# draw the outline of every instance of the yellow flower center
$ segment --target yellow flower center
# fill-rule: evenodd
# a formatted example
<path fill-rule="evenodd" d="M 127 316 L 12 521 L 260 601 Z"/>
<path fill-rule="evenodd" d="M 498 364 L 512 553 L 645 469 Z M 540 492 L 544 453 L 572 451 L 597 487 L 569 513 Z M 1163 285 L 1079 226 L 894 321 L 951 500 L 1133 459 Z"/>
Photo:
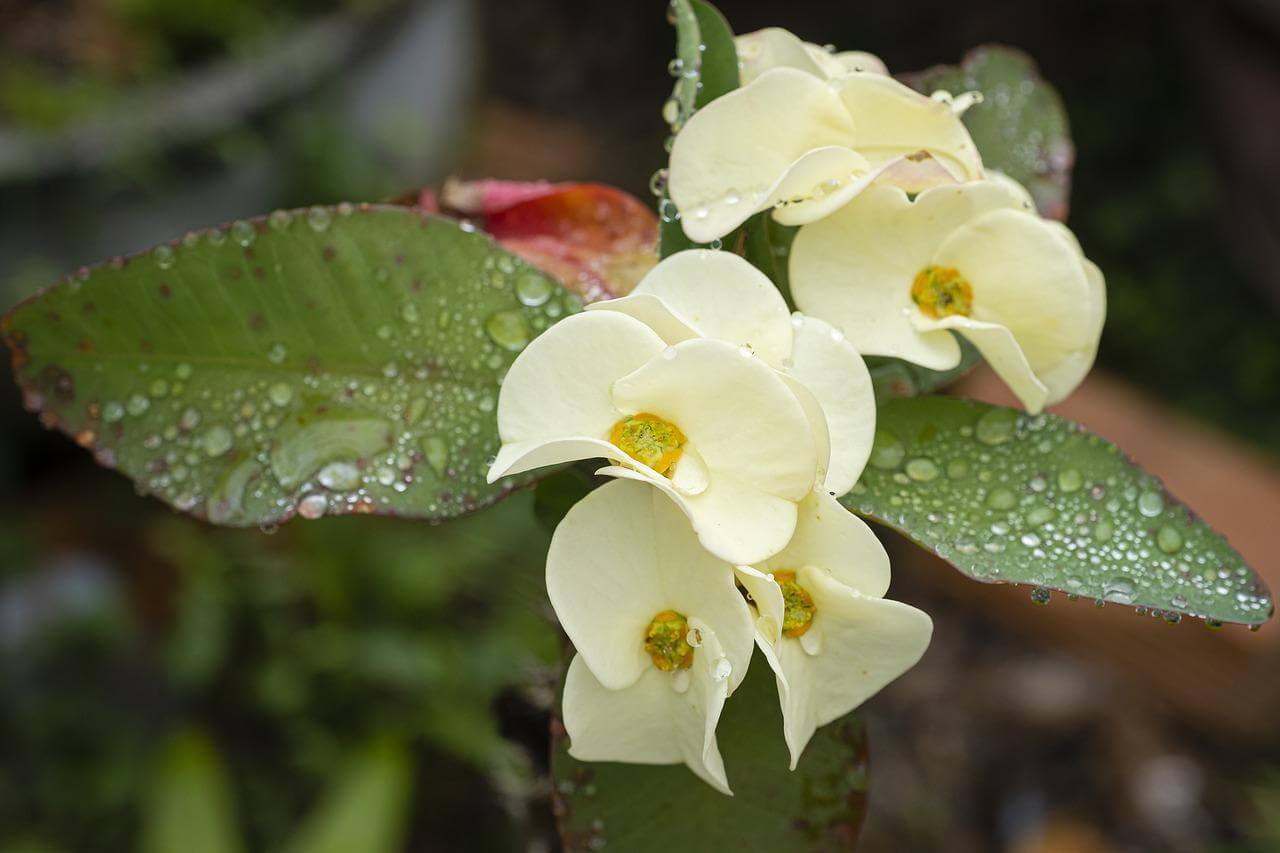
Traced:
<path fill-rule="evenodd" d="M 972 313 L 973 303 L 973 289 L 969 282 L 954 268 L 931 266 L 923 269 L 915 278 L 912 285 L 911 294 L 912 299 L 922 312 L 935 319 L 955 315 L 968 316 Z"/>
<path fill-rule="evenodd" d="M 783 637 L 797 638 L 805 634 L 810 628 L 817 609 L 810 594 L 796 580 L 796 571 L 784 570 L 772 572 L 773 579 L 780 585 L 784 601 L 784 619 L 782 627 Z"/>
<path fill-rule="evenodd" d="M 656 614 L 645 632 L 643 647 L 659 671 L 670 672 L 677 669 L 687 669 L 692 666 L 694 650 L 687 639 L 689 629 L 687 617 L 673 610 L 666 610 Z"/>
<path fill-rule="evenodd" d="M 632 458 L 648 466 L 660 474 L 665 474 L 678 461 L 687 438 L 674 424 L 649 413 L 640 413 L 624 418 L 616 423 L 611 431 L 610 442 Z"/>

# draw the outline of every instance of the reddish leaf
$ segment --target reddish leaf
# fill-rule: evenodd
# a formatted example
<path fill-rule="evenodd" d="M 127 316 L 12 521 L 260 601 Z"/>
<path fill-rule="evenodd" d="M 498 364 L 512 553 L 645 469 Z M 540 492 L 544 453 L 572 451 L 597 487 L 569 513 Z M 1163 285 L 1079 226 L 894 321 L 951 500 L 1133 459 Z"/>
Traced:
<path fill-rule="evenodd" d="M 588 302 L 625 295 L 656 262 L 657 220 L 653 212 L 635 197 L 607 185 L 483 180 L 472 182 L 448 181 L 440 195 L 429 189 L 419 192 L 413 202 L 427 209 L 465 217 L 496 238 L 501 245 L 559 279 L 569 289 Z"/>

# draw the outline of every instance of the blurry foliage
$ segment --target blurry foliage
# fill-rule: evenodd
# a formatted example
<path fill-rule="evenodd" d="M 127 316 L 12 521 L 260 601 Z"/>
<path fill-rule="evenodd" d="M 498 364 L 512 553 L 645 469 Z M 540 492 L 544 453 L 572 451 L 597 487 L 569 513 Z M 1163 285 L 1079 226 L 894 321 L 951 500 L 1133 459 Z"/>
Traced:
<path fill-rule="evenodd" d="M 541 610 L 541 562 L 547 535 L 534 519 L 532 494 L 522 494 L 477 517 L 438 528 L 386 519 L 352 518 L 291 525 L 269 537 L 257 532 L 218 530 L 160 512 L 107 519 L 75 535 L 77 547 L 55 562 L 31 563 L 49 545 L 22 531 L 62 529 L 51 521 L 6 516 L 0 539 L 0 750 L 7 758 L 0 780 L 0 843 L 34 838 L 71 850 L 133 850 L 141 832 L 138 805 L 183 814 L 193 809 L 173 783 L 213 764 L 224 766 L 248 849 L 275 848 L 292 838 L 291 850 L 326 850 L 338 838 L 382 832 L 398 840 L 396 790 L 431 805 L 412 810 L 418 824 L 434 819 L 433 839 L 464 832 L 476 849 L 503 849 L 512 827 L 496 805 L 485 776 L 521 765 L 499 733 L 492 707 L 503 688 L 528 680 L 530 671 L 558 660 L 559 639 Z M 346 772 L 353 752 L 372 737 L 362 770 Z M 169 758 L 169 777 L 153 769 L 158 749 Z M 90 550 L 109 554 L 112 566 L 81 555 Z M 179 830 L 152 819 L 147 834 Z M 168 735 L 195 723 L 204 735 Z"/>
<path fill-rule="evenodd" d="M 382 0 L 107 0 L 86 0 L 70 4 L 17 0 L 0 8 L 0 121 L 35 129 L 54 129 L 108 107 L 131 87 L 253 48 L 273 34 L 284 32 L 305 18 L 345 8 L 377 6 Z"/>

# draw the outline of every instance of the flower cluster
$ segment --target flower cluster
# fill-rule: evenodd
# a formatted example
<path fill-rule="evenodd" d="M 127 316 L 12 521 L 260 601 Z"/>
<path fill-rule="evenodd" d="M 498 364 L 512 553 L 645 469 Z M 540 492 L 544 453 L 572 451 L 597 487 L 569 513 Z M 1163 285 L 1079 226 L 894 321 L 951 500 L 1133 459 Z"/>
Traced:
<path fill-rule="evenodd" d="M 690 240 L 723 239 L 757 213 L 798 228 L 788 266 L 795 315 L 771 279 L 733 252 L 692 249 L 665 258 L 627 296 L 593 304 L 540 334 L 515 360 L 503 383 L 497 410 L 501 443 L 489 479 L 576 460 L 606 459 L 598 473 L 614 478 L 571 509 L 555 531 L 547 561 L 547 588 L 556 614 L 577 651 L 564 682 L 563 717 L 575 758 L 686 765 L 702 779 L 730 793 L 714 732 L 723 707 L 744 678 L 755 647 L 774 671 L 793 768 L 816 728 L 852 710 L 915 663 L 928 645 L 933 626 L 925 613 L 886 598 L 889 558 L 871 530 L 835 500 L 855 486 L 870 453 L 877 409 L 864 355 L 893 356 L 935 369 L 954 367 L 962 355 L 955 333 L 968 338 L 1032 412 L 1065 396 L 1093 363 L 1104 310 L 1103 279 L 1064 226 L 1040 218 L 1024 189 L 1004 176 L 986 172 L 960 117 L 971 96 L 922 96 L 889 77 L 880 61 L 867 53 L 832 53 L 774 28 L 737 38 L 742 86 L 704 106 L 682 126 L 671 152 L 668 188 Z"/>

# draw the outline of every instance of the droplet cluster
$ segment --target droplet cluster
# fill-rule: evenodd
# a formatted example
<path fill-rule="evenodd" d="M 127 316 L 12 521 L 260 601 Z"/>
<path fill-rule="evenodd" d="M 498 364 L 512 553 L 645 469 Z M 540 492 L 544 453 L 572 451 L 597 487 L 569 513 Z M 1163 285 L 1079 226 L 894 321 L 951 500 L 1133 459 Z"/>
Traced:
<path fill-rule="evenodd" d="M 866 472 L 844 502 L 855 510 L 894 526 L 977 579 L 1022 583 L 1035 587 L 1032 600 L 1047 604 L 1050 590 L 1136 606 L 1174 622 L 1184 613 L 1214 620 L 1260 623 L 1272 612 L 1271 595 L 1221 537 L 1165 492 L 1161 483 L 1129 463 L 1114 445 L 1060 418 L 943 399 L 889 403 L 883 408 Z"/>
<path fill-rule="evenodd" d="M 272 526 L 296 513 L 308 519 L 351 511 L 448 518 L 490 502 L 514 484 L 485 484 L 488 461 L 498 446 L 495 411 L 501 380 L 513 359 L 533 337 L 561 317 L 581 309 L 577 299 L 540 271 L 496 246 L 489 238 L 404 208 L 343 206 L 278 212 L 211 231 L 195 232 L 149 253 L 70 276 L 14 316 L 9 335 L 20 347 L 20 376 L 28 406 L 135 480 L 138 489 L 217 523 Z"/>

